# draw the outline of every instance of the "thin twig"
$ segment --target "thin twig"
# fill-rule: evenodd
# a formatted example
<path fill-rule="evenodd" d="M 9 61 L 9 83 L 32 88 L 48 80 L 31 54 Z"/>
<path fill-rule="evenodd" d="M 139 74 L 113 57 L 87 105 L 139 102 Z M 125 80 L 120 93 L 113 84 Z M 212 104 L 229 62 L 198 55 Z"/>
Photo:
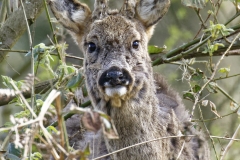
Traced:
<path fill-rule="evenodd" d="M 226 155 L 227 152 L 233 143 L 235 141 L 232 139 L 235 139 L 240 129 L 240 123 L 236 130 L 233 136 L 232 137 L 231 141 L 229 142 L 227 146 L 224 150 L 222 154 L 223 155 L 219 155 L 221 156 L 220 160 L 223 160 Z"/>
<path fill-rule="evenodd" d="M 209 137 L 219 139 L 230 140 L 240 142 L 240 139 L 232 138 L 223 137 L 215 136 L 211 136 Z"/>
<path fill-rule="evenodd" d="M 8 49 L 4 49 L 0 48 L 0 51 L 11 52 L 25 53 L 29 53 L 28 52 L 27 50 L 16 50 Z"/>
<path fill-rule="evenodd" d="M 74 56 L 67 54 L 66 57 L 69 58 L 80 60 L 84 60 L 84 58 L 80 57 Z"/>
<path fill-rule="evenodd" d="M 192 119 L 191 122 L 204 122 L 211 121 L 219 119 L 221 119 L 230 115 L 235 114 L 238 110 L 237 108 L 236 110 L 232 112 L 222 116 L 221 117 L 217 117 L 209 119 L 205 119 L 201 120 L 197 119 Z"/>
<path fill-rule="evenodd" d="M 42 136 L 37 133 L 36 134 L 36 135 L 44 144 L 49 146 L 48 142 L 43 138 L 42 137 Z M 56 156 L 54 151 L 52 149 L 51 152 L 54 158 L 57 159 L 59 158 Z M 51 145 L 51 147 L 52 147 L 52 146 Z"/>
<path fill-rule="evenodd" d="M 53 138 L 51 134 L 47 131 L 43 124 L 44 117 L 47 111 L 51 104 L 54 100 L 54 99 L 60 95 L 60 92 L 55 91 L 57 90 L 52 90 L 50 94 L 48 96 L 46 100 L 45 100 L 41 109 L 41 112 L 39 114 L 39 125 L 46 139 L 49 144 L 49 145 L 53 146 L 52 142 Z M 58 154 L 57 153 L 53 147 L 52 150 L 54 153 L 56 157 L 60 158 Z M 60 148 L 62 148 L 61 146 Z"/>
<path fill-rule="evenodd" d="M 25 144 L 23 152 L 25 152 L 23 154 L 23 158 L 24 160 L 28 160 L 32 158 L 30 158 L 31 156 L 31 152 L 27 152 L 30 151 L 31 147 L 31 142 L 32 144 L 31 140 L 32 138 L 30 137 L 32 137 L 31 133 L 28 132 L 31 132 L 29 129 L 25 131 L 28 133 L 25 133 L 26 135 L 24 139 L 26 143 Z"/>
<path fill-rule="evenodd" d="M 23 53 L 27 53 L 30 51 L 24 50 L 17 50 L 5 49 L 1 49 L 0 47 L 0 51 L 11 52 Z M 75 56 L 68 54 L 64 55 L 68 58 L 74 59 L 81 60 L 81 61 L 85 59 L 84 58 Z M 58 56 L 58 55 L 54 53 L 50 53 L 50 55 L 57 56 Z"/>
<path fill-rule="evenodd" d="M 181 155 L 185 145 L 185 140 L 182 145 L 181 149 L 178 155 L 176 160 L 178 160 L 179 159 Z"/>
<path fill-rule="evenodd" d="M 57 126 L 59 126 L 61 141 L 61 145 L 64 149 L 64 144 L 65 140 L 64 135 L 63 122 L 62 113 L 61 115 L 62 110 L 61 103 L 61 98 L 59 95 L 56 99 L 56 104 L 55 109 L 56 107 L 58 121 L 59 125 Z M 64 155 L 62 151 L 60 154 L 60 160 L 63 160 L 64 159 Z"/>
<path fill-rule="evenodd" d="M 205 123 L 202 121 L 206 131 L 212 143 L 216 158 L 218 160 L 218 158 L 216 150 L 213 139 L 210 135 L 210 133 Z M 200 119 L 203 120 L 203 116 L 202 111 L 200 105 L 198 105 L 200 114 Z"/>
<path fill-rule="evenodd" d="M 240 12 L 237 12 L 236 14 L 225 23 L 225 25 L 227 25 L 232 21 L 239 16 L 240 16 Z"/>
<path fill-rule="evenodd" d="M 33 42 L 31 34 L 30 27 L 29 27 L 27 18 L 24 5 L 23 4 L 22 0 L 20 0 L 21 5 L 23 9 L 24 19 L 26 23 L 27 27 L 28 36 L 29 40 L 29 42 L 30 50 L 32 48 L 32 44 Z"/>
<path fill-rule="evenodd" d="M 22 123 L 17 125 L 17 129 L 18 128 L 24 127 L 30 125 L 39 121 L 39 119 L 37 118 L 33 120 L 29 120 L 28 122 Z M 0 128 L 0 133 L 3 132 L 8 131 L 13 129 L 13 127 L 6 127 L 4 128 Z"/>
<path fill-rule="evenodd" d="M 4 140 L 1 145 L 0 150 L 4 150 L 7 146 L 11 137 L 13 133 L 13 131 L 9 131 L 8 135 L 4 138 Z"/>
<path fill-rule="evenodd" d="M 91 105 L 91 101 L 88 101 L 84 103 L 79 106 L 79 108 L 82 108 L 87 107 Z M 68 113 L 65 115 L 64 116 L 64 120 L 66 120 L 70 118 L 75 114 L 77 113 L 70 113 L 72 112 Z M 58 124 L 58 122 L 57 121 L 53 122 L 50 126 L 52 126 L 56 127 Z"/>
<path fill-rule="evenodd" d="M 240 76 L 240 74 L 237 74 L 233 75 L 225 77 L 221 77 L 214 79 L 213 80 L 213 81 L 222 80 L 234 77 L 239 76 Z"/>
<path fill-rule="evenodd" d="M 14 12 L 18 9 L 18 5 L 19 1 L 13 1 L 12 4 L 13 12 Z"/>
<path fill-rule="evenodd" d="M 202 28 L 207 28 L 205 25 L 205 23 L 202 18 L 200 14 L 200 9 L 194 9 L 197 14 L 198 17 L 202 24 L 201 23 Z"/>
<path fill-rule="evenodd" d="M 20 0 L 21 5 L 23 10 L 24 18 L 24 19 L 26 23 L 27 31 L 29 40 L 29 44 L 30 50 L 32 56 L 31 57 L 31 73 L 34 77 L 35 76 L 34 65 L 34 54 L 32 54 L 33 45 L 33 41 L 30 29 L 27 18 L 24 5 L 23 4 L 22 0 Z M 33 81 L 33 85 L 31 87 L 31 106 L 33 110 L 34 107 L 35 99 L 35 95 L 34 80 Z M 32 145 L 30 144 L 31 142 L 32 137 L 30 135 L 29 140 L 29 147 L 28 145 L 29 149 L 29 157 L 31 157 L 32 149 Z M 36 117 L 35 113 L 34 114 Z M 32 115 L 33 117 L 33 114 Z"/>
<path fill-rule="evenodd" d="M 12 79 L 10 82 L 13 87 L 19 94 L 19 95 L 23 102 L 26 106 L 34 118 L 36 118 L 37 117 L 35 113 L 27 101 L 17 87 L 13 82 Z"/>
<path fill-rule="evenodd" d="M 57 50 L 59 60 L 62 60 L 60 52 L 58 47 L 57 47 L 58 45 L 57 38 L 52 24 L 49 13 L 47 5 L 46 0 L 43 0 L 45 8 L 46 13 L 50 27 L 53 34 L 54 41 L 57 48 Z"/>
<path fill-rule="evenodd" d="M 2 3 L 0 10 L 0 28 L 2 23 L 3 24 L 5 20 L 7 12 L 6 1 L 7 0 L 3 0 Z"/>
<path fill-rule="evenodd" d="M 239 105 L 239 104 L 236 100 L 232 99 L 234 98 L 232 97 L 224 90 L 219 86 L 217 84 L 215 85 L 216 89 L 217 89 L 224 95 L 233 102 Z"/>
<path fill-rule="evenodd" d="M 130 148 L 134 148 L 133 147 L 148 143 L 161 140 L 166 139 L 174 138 L 189 137 L 194 137 L 197 135 L 183 135 L 179 136 L 171 136 L 158 138 L 146 141 L 132 145 L 121 149 L 117 150 L 105 155 L 92 159 L 92 160 L 96 160 L 109 156 L 113 154 L 115 154 L 122 151 L 126 150 Z"/>
<path fill-rule="evenodd" d="M 221 57 L 214 68 L 214 71 L 211 76 L 209 80 L 201 87 L 200 91 L 196 94 L 195 99 L 195 100 L 192 110 L 190 117 L 190 122 L 192 118 L 194 113 L 195 109 L 196 106 L 199 101 L 199 97 L 202 92 L 205 88 L 213 79 L 216 73 L 221 62 L 224 58 L 225 56 L 229 51 L 234 43 L 240 35 L 240 33 L 237 34 L 239 35 L 237 35 L 229 46 L 228 48 Z"/>
<path fill-rule="evenodd" d="M 11 14 L 11 7 L 10 0 L 6 0 L 5 4 L 6 3 L 7 12 L 7 16 L 8 18 Z"/>

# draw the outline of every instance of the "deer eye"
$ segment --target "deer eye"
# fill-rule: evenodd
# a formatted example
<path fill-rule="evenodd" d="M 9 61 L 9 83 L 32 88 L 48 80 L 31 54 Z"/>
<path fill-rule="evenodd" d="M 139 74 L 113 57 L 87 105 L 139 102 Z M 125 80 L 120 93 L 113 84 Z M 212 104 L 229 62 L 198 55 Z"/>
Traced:
<path fill-rule="evenodd" d="M 133 42 L 132 45 L 132 46 L 134 49 L 138 49 L 139 45 L 140 42 L 137 40 Z"/>
<path fill-rule="evenodd" d="M 91 42 L 89 43 L 88 44 L 88 52 L 91 53 L 95 51 L 96 49 L 97 48 L 95 43 Z"/>

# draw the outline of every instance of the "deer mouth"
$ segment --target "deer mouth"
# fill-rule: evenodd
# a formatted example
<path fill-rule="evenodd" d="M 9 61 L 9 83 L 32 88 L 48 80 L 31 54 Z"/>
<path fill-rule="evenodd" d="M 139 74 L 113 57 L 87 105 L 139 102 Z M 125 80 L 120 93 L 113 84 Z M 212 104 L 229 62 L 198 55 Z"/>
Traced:
<path fill-rule="evenodd" d="M 104 72 L 102 74 L 100 77 L 99 82 L 98 82 L 104 92 L 108 97 L 113 98 L 121 97 L 125 95 L 126 95 L 129 90 L 130 86 L 132 82 L 132 78 L 130 74 L 126 69 L 122 69 L 118 67 L 115 66 L 110 68 Z"/>
<path fill-rule="evenodd" d="M 105 90 L 106 95 L 110 97 L 121 97 L 127 93 L 127 87 L 125 86 L 117 86 L 115 87 L 106 87 Z"/>

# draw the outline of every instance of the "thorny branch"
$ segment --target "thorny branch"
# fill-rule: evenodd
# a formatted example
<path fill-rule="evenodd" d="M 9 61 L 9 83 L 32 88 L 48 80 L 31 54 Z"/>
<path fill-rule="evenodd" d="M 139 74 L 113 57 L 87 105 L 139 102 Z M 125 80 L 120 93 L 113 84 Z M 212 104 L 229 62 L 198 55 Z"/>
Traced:
<path fill-rule="evenodd" d="M 198 102 L 199 104 L 199 96 L 201 92 L 202 94 L 202 92 L 209 83 L 213 80 L 219 66 L 221 62 L 229 51 L 236 40 L 239 38 L 240 34 L 239 32 L 238 35 L 237 35 L 229 46 L 228 48 L 221 57 L 220 60 L 219 60 L 214 68 L 214 71 L 208 81 L 202 86 L 200 91 L 196 94 L 195 99 L 195 100 L 192 110 L 190 120 L 190 122 L 192 118 L 195 110 L 195 108 L 197 104 Z"/>

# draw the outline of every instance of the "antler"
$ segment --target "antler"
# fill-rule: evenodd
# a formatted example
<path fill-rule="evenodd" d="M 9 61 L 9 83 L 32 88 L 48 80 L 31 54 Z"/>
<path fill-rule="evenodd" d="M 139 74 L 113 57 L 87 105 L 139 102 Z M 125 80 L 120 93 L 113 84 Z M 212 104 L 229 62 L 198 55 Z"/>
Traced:
<path fill-rule="evenodd" d="M 94 9 L 93 14 L 92 12 L 92 17 L 95 21 L 95 19 L 100 19 L 104 18 L 107 14 L 108 10 L 108 0 L 95 0 Z"/>

